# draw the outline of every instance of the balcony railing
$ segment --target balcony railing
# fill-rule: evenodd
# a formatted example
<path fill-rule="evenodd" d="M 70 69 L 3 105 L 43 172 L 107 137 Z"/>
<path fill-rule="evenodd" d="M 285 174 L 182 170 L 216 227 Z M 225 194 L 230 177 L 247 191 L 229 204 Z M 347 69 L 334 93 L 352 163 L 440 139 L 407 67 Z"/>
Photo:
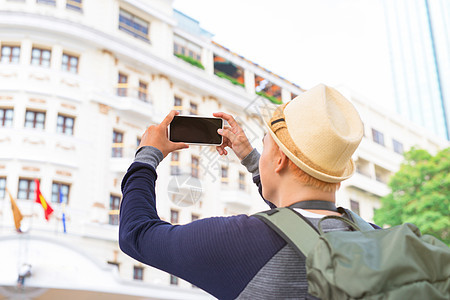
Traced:
<path fill-rule="evenodd" d="M 118 83 L 116 87 L 116 95 L 120 97 L 128 97 L 137 99 L 144 102 L 151 103 L 151 100 L 147 89 L 144 89 L 140 87 L 136 87 L 132 86 L 127 83 Z"/>

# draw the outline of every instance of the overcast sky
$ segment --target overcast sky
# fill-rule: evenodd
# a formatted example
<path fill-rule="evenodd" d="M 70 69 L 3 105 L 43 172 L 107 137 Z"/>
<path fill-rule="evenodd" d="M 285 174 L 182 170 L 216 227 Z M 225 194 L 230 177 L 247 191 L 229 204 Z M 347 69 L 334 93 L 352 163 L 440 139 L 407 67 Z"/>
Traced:
<path fill-rule="evenodd" d="M 201 22 L 200 26 L 214 34 L 214 40 L 233 51 L 285 78 L 307 89 L 321 82 L 334 86 L 342 84 L 358 92 L 371 101 L 393 110 L 391 78 L 382 0 L 229 0 L 225 1 L 211 0 L 174 0 L 174 8 Z"/>

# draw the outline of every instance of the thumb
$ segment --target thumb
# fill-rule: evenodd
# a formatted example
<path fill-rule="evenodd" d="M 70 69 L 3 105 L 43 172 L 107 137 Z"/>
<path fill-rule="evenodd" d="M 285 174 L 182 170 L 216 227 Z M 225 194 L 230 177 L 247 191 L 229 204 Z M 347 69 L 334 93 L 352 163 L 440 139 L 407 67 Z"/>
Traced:
<path fill-rule="evenodd" d="M 233 141 L 236 136 L 230 129 L 231 128 L 224 128 L 222 129 L 218 129 L 217 133 L 218 132 L 221 135 L 227 138 L 231 141 Z"/>
<path fill-rule="evenodd" d="M 173 151 L 189 148 L 189 145 L 185 143 L 181 142 L 176 142 L 178 143 L 171 142 L 171 152 Z"/>

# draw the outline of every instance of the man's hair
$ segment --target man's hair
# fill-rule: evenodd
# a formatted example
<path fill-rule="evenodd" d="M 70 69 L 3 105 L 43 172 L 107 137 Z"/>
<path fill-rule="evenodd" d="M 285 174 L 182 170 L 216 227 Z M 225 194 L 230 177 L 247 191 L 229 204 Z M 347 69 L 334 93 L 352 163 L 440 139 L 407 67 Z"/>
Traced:
<path fill-rule="evenodd" d="M 306 173 L 297 166 L 289 159 L 289 163 L 288 167 L 291 171 L 294 176 L 302 183 L 308 186 L 315 188 L 324 192 L 335 192 L 339 189 L 340 185 L 340 183 L 333 183 L 325 182 L 316 178 L 315 178 L 310 175 Z"/>

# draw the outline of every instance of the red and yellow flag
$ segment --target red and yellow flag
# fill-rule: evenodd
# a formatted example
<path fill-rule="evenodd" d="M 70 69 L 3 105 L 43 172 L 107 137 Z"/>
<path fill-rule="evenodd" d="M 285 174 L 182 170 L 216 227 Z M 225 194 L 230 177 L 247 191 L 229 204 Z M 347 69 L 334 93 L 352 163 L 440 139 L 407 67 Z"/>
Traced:
<path fill-rule="evenodd" d="M 21 227 L 21 221 L 23 218 L 23 216 L 20 211 L 17 205 L 15 200 L 12 196 L 8 190 L 7 191 L 8 193 L 10 198 L 11 206 L 12 211 L 14 220 L 15 226 L 17 232 L 21 232 L 20 225 Z"/>
<path fill-rule="evenodd" d="M 40 191 L 39 180 L 37 179 L 35 179 L 35 193 L 36 197 L 35 202 L 39 203 L 43 206 L 45 218 L 48 222 L 50 214 L 54 213 L 53 212 L 53 210 L 51 207 L 47 202 Z"/>

